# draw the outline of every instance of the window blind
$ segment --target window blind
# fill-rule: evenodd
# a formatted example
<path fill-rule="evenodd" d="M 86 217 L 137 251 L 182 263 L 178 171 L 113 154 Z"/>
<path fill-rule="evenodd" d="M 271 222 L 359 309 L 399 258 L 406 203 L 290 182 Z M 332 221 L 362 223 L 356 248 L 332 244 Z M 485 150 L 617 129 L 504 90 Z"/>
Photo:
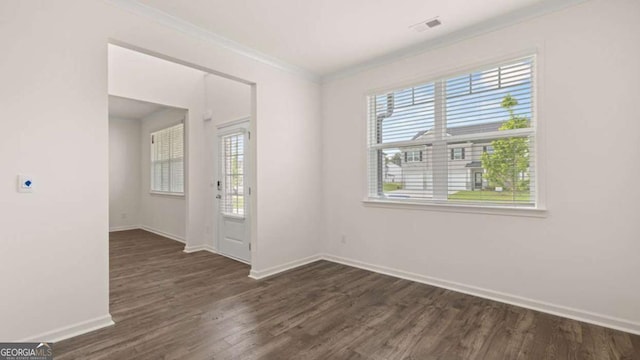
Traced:
<path fill-rule="evenodd" d="M 181 122 L 180 124 L 173 126 L 151 133 L 151 191 L 156 192 L 184 194 L 184 126 Z"/>
<path fill-rule="evenodd" d="M 245 132 L 235 132 L 221 137 L 220 159 L 222 180 L 221 189 L 222 191 L 220 204 L 222 213 L 240 217 L 244 217 L 245 213 L 245 165 L 244 161 L 245 149 Z"/>
<path fill-rule="evenodd" d="M 368 136 L 369 160 L 369 197 L 375 199 L 500 206 L 518 206 L 535 207 L 536 194 L 535 173 L 534 58 L 527 57 L 502 64 L 413 86 L 368 96 L 369 120 Z M 412 154 L 421 154 L 418 158 Z"/>

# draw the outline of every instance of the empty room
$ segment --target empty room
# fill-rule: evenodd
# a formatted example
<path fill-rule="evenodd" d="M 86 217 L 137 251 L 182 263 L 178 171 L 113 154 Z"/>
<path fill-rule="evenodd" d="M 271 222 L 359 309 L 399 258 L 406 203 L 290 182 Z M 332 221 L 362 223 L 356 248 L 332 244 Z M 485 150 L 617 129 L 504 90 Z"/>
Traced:
<path fill-rule="evenodd" d="M 0 5 L 0 105 L 4 137 L 0 145 L 0 281 L 0 359 L 640 359 L 640 185 L 640 125 L 636 107 L 640 94 L 640 2 L 636 0 L 540 0 L 262 1 L 76 0 L 42 1 L 1 0 Z"/>

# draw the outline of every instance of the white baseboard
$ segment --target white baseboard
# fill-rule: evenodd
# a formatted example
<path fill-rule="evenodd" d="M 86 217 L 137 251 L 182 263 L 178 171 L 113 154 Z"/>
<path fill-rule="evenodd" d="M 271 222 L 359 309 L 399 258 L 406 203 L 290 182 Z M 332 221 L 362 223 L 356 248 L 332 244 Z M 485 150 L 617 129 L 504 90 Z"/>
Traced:
<path fill-rule="evenodd" d="M 192 246 L 186 245 L 183 251 L 183 252 L 188 253 L 192 253 L 205 250 L 204 245 L 200 245 Z"/>
<path fill-rule="evenodd" d="M 145 225 L 132 225 L 128 226 L 110 227 L 108 232 L 114 232 L 132 230 L 137 230 L 139 229 L 147 231 L 166 238 L 180 242 L 184 244 L 186 242 L 183 237 L 156 229 Z"/>
<path fill-rule="evenodd" d="M 575 320 L 622 331 L 629 333 L 640 335 L 640 323 L 583 310 L 550 303 L 505 293 L 459 283 L 382 266 L 372 264 L 328 254 L 319 254 L 259 271 L 251 270 L 249 277 L 258 280 L 320 260 L 324 260 L 378 273 L 429 285 L 512 305 Z"/>
<path fill-rule="evenodd" d="M 184 238 L 180 236 L 162 231 L 157 229 L 155 229 L 145 225 L 141 225 L 137 228 L 147 231 L 161 236 L 166 238 L 180 242 L 184 244 L 186 242 Z"/>
<path fill-rule="evenodd" d="M 109 232 L 114 232 L 123 231 L 140 229 L 141 228 L 140 225 L 130 225 L 126 226 L 119 226 L 111 227 L 109 228 Z"/>
<path fill-rule="evenodd" d="M 272 267 L 262 270 L 251 270 L 249 277 L 257 280 L 272 276 L 282 272 L 302 266 L 317 261 L 322 260 L 322 256 L 320 254 L 316 254 L 311 256 L 283 264 Z"/>
<path fill-rule="evenodd" d="M 201 251 L 207 251 L 216 254 L 218 254 L 215 248 L 214 248 L 210 245 L 198 245 L 192 246 L 186 245 L 183 251 L 186 253 L 191 253 Z"/>
<path fill-rule="evenodd" d="M 518 296 L 449 281 L 372 264 L 327 254 L 322 254 L 321 259 L 374 272 L 434 286 L 470 295 L 488 299 L 550 314 L 609 328 L 640 335 L 640 323 L 639 323 L 582 310 L 554 304 Z"/>
<path fill-rule="evenodd" d="M 107 315 L 60 328 L 33 336 L 23 340 L 20 342 L 56 342 L 106 327 L 114 325 L 111 315 L 107 313 Z"/>
<path fill-rule="evenodd" d="M 182 250 L 186 253 L 192 253 L 200 251 L 207 251 L 211 253 L 225 257 L 245 264 L 250 265 L 250 262 L 244 260 L 236 257 L 218 252 L 213 246 L 209 245 L 198 245 L 194 246 L 185 246 L 184 250 Z"/>

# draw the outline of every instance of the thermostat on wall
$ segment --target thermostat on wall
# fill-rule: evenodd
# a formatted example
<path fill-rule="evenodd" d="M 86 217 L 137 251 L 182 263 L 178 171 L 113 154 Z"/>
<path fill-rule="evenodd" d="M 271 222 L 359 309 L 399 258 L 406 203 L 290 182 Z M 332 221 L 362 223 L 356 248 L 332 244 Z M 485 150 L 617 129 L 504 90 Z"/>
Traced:
<path fill-rule="evenodd" d="M 33 190 L 34 183 L 32 178 L 30 177 L 32 176 L 22 175 L 18 175 L 18 179 L 17 190 L 18 192 L 27 193 L 31 193 Z"/>

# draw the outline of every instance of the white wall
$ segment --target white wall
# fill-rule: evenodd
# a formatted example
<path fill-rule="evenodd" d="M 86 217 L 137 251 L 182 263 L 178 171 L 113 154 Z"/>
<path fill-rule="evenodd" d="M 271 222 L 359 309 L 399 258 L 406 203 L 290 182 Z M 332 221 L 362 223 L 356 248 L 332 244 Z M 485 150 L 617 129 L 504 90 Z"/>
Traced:
<path fill-rule="evenodd" d="M 637 112 L 640 47 L 640 2 L 631 0 L 593 0 L 566 10 L 529 21 L 327 83 L 323 87 L 324 189 L 326 196 L 324 211 L 326 250 L 329 254 L 368 266 L 459 289 L 640 332 L 640 287 L 636 286 L 640 272 L 640 225 L 640 187 L 633 184 L 640 178 L 639 148 L 640 128 Z M 539 51 L 538 119 L 540 126 L 540 179 L 546 186 L 548 217 L 539 218 L 365 207 L 361 201 L 366 195 L 366 133 L 365 92 L 449 73 L 470 65 L 486 62 L 532 49 Z"/>
<path fill-rule="evenodd" d="M 140 193 L 141 171 L 141 149 L 140 145 L 141 127 L 140 121 L 133 119 L 125 119 L 113 117 L 109 117 L 109 227 L 110 231 L 137 227 L 140 223 Z"/>
<path fill-rule="evenodd" d="M 214 75 L 207 75 L 205 79 L 205 108 L 212 110 L 212 120 L 214 124 L 219 124 L 247 117 L 251 115 L 251 88 L 249 85 Z"/>
<path fill-rule="evenodd" d="M 0 280 L 6 292 L 0 307 L 0 339 L 4 341 L 27 339 L 52 340 L 108 324 L 108 239 L 109 195 L 108 176 L 107 43 L 112 39 L 245 79 L 256 84 L 257 118 L 255 124 L 258 178 L 253 195 L 259 216 L 252 222 L 254 270 L 265 269 L 315 254 L 319 250 L 321 189 L 319 161 L 321 156 L 319 86 L 305 78 L 268 65 L 208 41 L 188 34 L 102 0 L 18 1 L 0 1 L 0 42 L 4 48 L 0 60 L 0 106 L 3 110 L 4 141 L 0 142 L 0 225 L 3 260 L 0 264 Z M 187 232 L 196 242 L 205 240 L 205 199 L 189 197 Z M 188 186 L 192 194 L 203 193 L 209 184 L 201 166 L 204 159 L 202 150 L 189 155 L 190 176 Z M 34 176 L 36 189 L 33 194 L 17 194 L 15 177 L 19 172 Z M 194 121 L 187 129 L 192 146 L 204 148 L 202 121 Z M 281 168 L 296 169 L 289 177 L 281 176 Z"/>
<path fill-rule="evenodd" d="M 141 130 L 138 139 L 141 169 L 142 173 L 139 185 L 140 207 L 140 227 L 166 235 L 174 239 L 184 241 L 186 224 L 186 204 L 184 196 L 151 194 L 150 175 L 150 150 L 149 139 L 152 132 L 178 124 L 186 118 L 188 112 L 183 109 L 170 109 L 159 111 L 141 119 Z"/>

